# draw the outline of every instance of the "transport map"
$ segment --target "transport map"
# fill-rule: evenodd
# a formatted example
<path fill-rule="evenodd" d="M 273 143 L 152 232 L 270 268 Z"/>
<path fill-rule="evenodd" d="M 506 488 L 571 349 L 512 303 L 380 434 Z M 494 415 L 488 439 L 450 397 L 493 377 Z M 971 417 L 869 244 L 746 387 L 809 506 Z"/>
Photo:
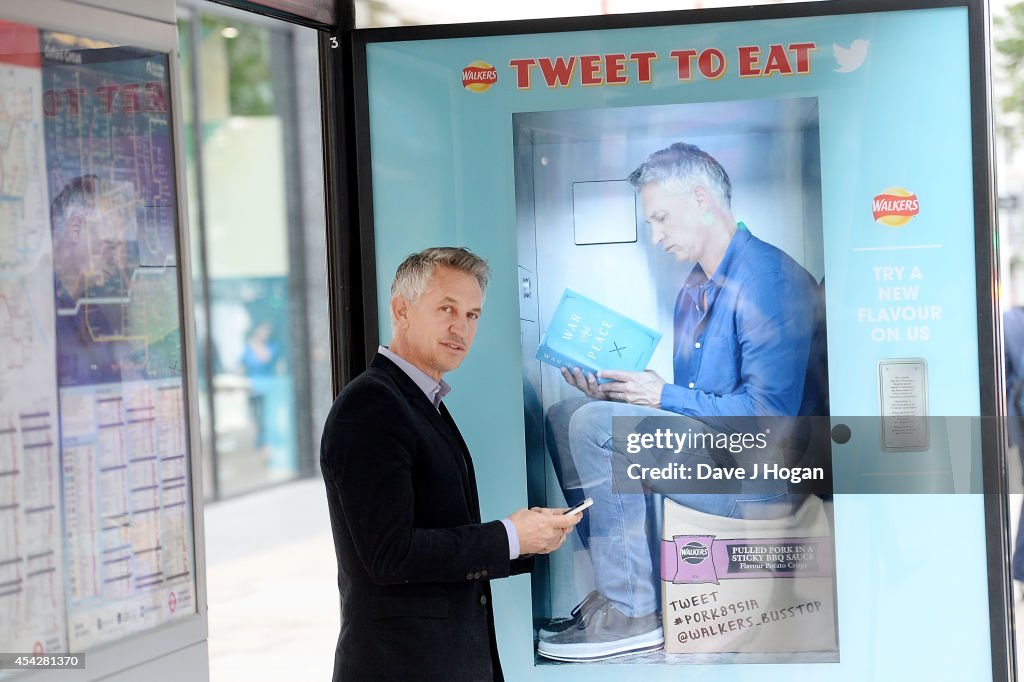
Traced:
<path fill-rule="evenodd" d="M 0 416 L 0 650 L 34 652 L 83 651 L 195 612 L 195 583 L 176 244 L 177 226 L 167 55 L 2 22 L 0 48 Z"/>

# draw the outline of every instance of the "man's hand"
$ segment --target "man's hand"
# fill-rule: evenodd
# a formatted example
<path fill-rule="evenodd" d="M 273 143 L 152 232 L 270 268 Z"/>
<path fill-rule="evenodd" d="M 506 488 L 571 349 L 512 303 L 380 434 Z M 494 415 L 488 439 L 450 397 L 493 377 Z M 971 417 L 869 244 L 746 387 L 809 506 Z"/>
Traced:
<path fill-rule="evenodd" d="M 520 509 L 508 517 L 514 525 L 519 536 L 520 556 L 549 553 L 561 546 L 570 531 L 582 519 L 582 514 L 563 515 L 564 509 L 551 509 L 535 507 L 531 509 Z"/>
<path fill-rule="evenodd" d="M 578 389 L 592 399 L 603 400 L 608 400 L 597 381 L 597 376 L 593 374 L 584 374 L 580 368 L 575 367 L 570 371 L 566 366 L 559 369 L 563 377 L 568 384 Z"/>
<path fill-rule="evenodd" d="M 655 371 L 649 370 L 643 372 L 611 370 L 603 370 L 598 373 L 598 377 L 602 379 L 612 379 L 609 383 L 599 384 L 599 390 L 605 395 L 606 399 L 660 409 L 662 390 L 666 383 Z"/>

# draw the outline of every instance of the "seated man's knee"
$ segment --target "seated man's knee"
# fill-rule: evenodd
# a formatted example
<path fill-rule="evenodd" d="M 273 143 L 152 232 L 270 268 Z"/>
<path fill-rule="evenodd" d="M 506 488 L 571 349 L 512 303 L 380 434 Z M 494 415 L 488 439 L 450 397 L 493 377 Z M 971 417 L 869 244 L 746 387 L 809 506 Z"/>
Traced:
<path fill-rule="evenodd" d="M 576 411 L 591 401 L 589 398 L 583 398 L 575 397 L 563 400 L 550 406 L 545 413 L 545 423 L 546 427 L 556 433 L 561 432 L 568 432 L 570 421 Z"/>
<path fill-rule="evenodd" d="M 584 441 L 589 441 L 601 447 L 612 437 L 612 428 L 615 403 L 600 401 L 592 401 L 576 410 L 570 419 L 568 433 L 572 443 Z"/>

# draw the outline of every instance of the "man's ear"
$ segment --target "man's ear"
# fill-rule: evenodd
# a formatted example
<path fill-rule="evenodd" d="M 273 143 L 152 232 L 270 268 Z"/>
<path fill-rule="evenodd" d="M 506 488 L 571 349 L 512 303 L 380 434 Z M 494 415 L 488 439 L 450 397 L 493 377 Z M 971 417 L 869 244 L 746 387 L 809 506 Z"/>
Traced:
<path fill-rule="evenodd" d="M 697 183 L 692 186 L 692 194 L 699 208 L 706 210 L 710 210 L 712 205 L 710 191 L 705 185 Z"/>
<path fill-rule="evenodd" d="M 409 305 L 407 300 L 402 296 L 397 294 L 392 297 L 390 302 L 392 319 L 396 321 L 396 328 L 405 328 L 408 324 L 408 319 Z"/>

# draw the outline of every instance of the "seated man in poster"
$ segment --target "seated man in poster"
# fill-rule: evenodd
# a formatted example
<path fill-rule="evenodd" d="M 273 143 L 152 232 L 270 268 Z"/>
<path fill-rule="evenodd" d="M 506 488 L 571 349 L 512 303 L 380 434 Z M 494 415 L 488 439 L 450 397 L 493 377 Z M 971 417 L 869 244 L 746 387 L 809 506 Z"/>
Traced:
<path fill-rule="evenodd" d="M 645 533 L 646 501 L 643 494 L 617 493 L 613 481 L 613 458 L 631 457 L 612 435 L 613 417 L 643 418 L 673 416 L 697 432 L 735 431 L 742 418 L 790 417 L 803 413 L 809 396 L 804 391 L 817 309 L 818 285 L 806 270 L 783 251 L 758 239 L 734 219 L 731 207 L 731 182 L 718 161 L 696 146 L 679 142 L 651 155 L 628 178 L 641 197 L 644 215 L 651 226 L 651 242 L 682 263 L 693 263 L 676 298 L 674 313 L 673 381 L 667 382 L 655 372 L 602 371 L 596 376 L 561 368 L 564 379 L 587 395 L 590 400 L 570 399 L 552 407 L 547 416 L 555 459 L 570 457 L 584 495 L 595 499 L 589 513 L 589 548 L 596 588 L 574 611 L 574 618 L 541 630 L 538 653 L 549 658 L 572 661 L 597 660 L 663 647 L 663 635 L 658 611 L 657 582 Z M 738 490 L 730 494 L 668 494 L 677 502 L 706 513 L 739 518 L 762 518 L 790 514 L 796 499 L 783 484 L 774 490 Z M 679 455 L 686 464 L 722 465 L 709 452 L 690 450 Z"/>

